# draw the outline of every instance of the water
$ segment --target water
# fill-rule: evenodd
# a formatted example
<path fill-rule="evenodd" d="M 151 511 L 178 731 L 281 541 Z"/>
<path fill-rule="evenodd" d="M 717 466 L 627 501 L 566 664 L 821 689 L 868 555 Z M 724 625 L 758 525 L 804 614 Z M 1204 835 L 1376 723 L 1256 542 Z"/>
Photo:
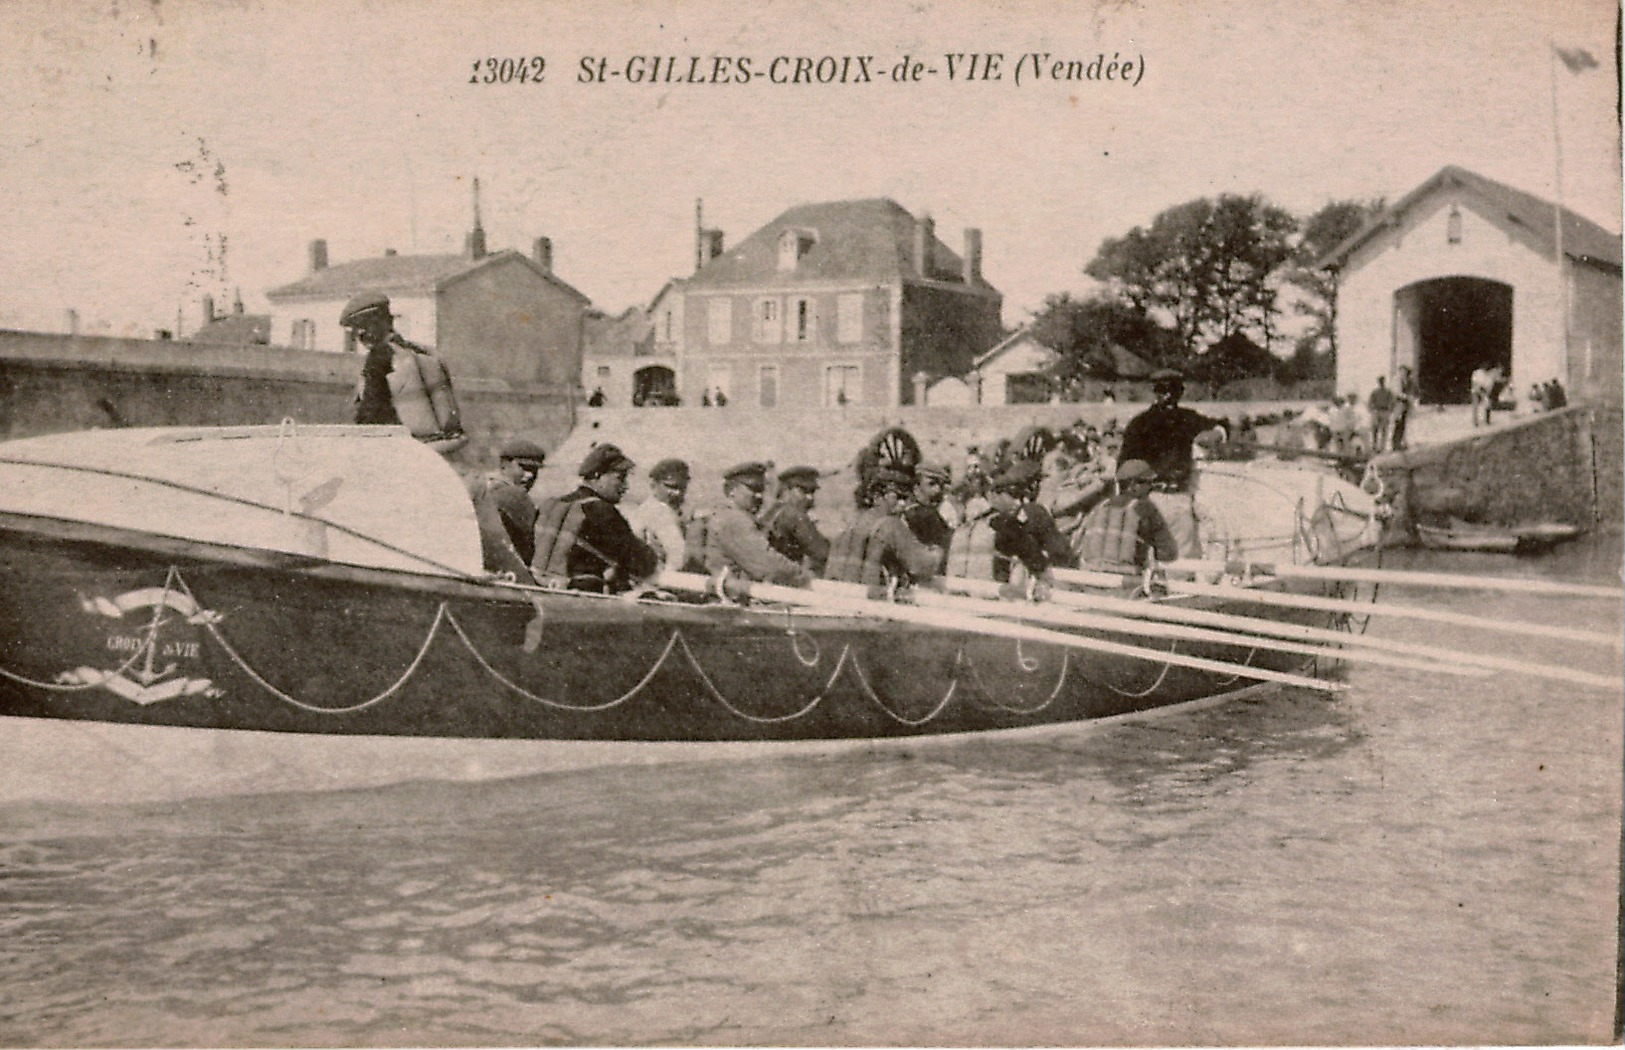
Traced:
<path fill-rule="evenodd" d="M 891 755 L 592 770 L 478 785 L 415 784 L 361 792 L 209 800 L 176 805 L 0 808 L 0 1042 L 9 1045 L 997 1044 L 1588 1043 L 1609 1041 L 1614 1014 L 1621 834 L 1621 699 L 1518 677 L 1458 679 L 1360 667 L 1335 699 L 1292 691 L 1032 742 L 978 742 Z M 1497 617 L 1620 628 L 1620 610 L 1604 602 L 1432 592 L 1408 599 Z M 1413 566 L 1618 580 L 1619 542 L 1577 544 L 1542 561 L 1410 555 Z M 1372 631 L 1618 672 L 1612 651 L 1373 620 Z"/>

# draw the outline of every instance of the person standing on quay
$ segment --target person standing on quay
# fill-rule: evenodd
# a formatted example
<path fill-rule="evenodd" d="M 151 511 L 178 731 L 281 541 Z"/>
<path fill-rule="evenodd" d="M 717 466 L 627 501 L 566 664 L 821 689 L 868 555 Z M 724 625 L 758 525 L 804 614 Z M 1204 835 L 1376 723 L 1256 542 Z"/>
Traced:
<path fill-rule="evenodd" d="M 1371 421 L 1370 436 L 1370 451 L 1374 454 L 1387 451 L 1391 421 L 1396 396 L 1387 385 L 1387 376 L 1378 375 L 1376 385 L 1368 397 L 1367 406 Z"/>
<path fill-rule="evenodd" d="M 1406 447 L 1406 433 L 1409 416 L 1419 402 L 1419 389 L 1410 366 L 1403 365 L 1399 367 L 1395 393 L 1395 405 L 1390 442 L 1390 451 L 1403 451 Z"/>

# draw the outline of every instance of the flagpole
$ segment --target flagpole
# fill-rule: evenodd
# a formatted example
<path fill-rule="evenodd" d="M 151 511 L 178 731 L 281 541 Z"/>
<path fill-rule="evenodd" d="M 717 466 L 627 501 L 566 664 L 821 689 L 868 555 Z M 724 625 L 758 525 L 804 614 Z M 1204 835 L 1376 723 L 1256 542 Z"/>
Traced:
<path fill-rule="evenodd" d="M 1564 208 L 1563 173 L 1558 94 L 1557 64 L 1559 57 L 1555 41 L 1549 41 L 1549 61 L 1556 189 L 1556 201 L 1554 207 L 1554 236 L 1561 320 L 1560 373 L 1564 386 L 1571 390 L 1576 389 L 1570 371 L 1570 338 L 1569 295 L 1564 244 L 1563 215 Z"/>

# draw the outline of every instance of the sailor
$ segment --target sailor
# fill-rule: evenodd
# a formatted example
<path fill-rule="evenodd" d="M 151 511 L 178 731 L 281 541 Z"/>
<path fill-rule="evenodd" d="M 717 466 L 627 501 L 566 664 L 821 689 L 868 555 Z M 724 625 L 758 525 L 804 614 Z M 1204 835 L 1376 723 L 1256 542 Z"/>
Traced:
<path fill-rule="evenodd" d="M 1115 481 L 1117 491 L 1092 509 L 1085 518 L 1080 529 L 1077 554 L 1084 567 L 1113 571 L 1143 572 L 1154 556 L 1157 560 L 1172 560 L 1178 557 L 1177 544 L 1158 510 L 1149 498 L 1157 476 L 1148 463 L 1137 459 L 1124 461 L 1117 469 Z"/>
<path fill-rule="evenodd" d="M 367 351 L 355 400 L 355 422 L 359 424 L 405 425 L 415 438 L 442 453 L 453 452 L 467 443 L 456 397 L 447 368 L 425 348 L 404 339 L 395 331 L 388 296 L 377 292 L 365 292 L 352 297 L 341 312 L 340 325 L 350 330 Z"/>
<path fill-rule="evenodd" d="M 737 465 L 725 472 L 723 484 L 725 505 L 710 516 L 707 532 L 706 567 L 713 574 L 732 573 L 750 580 L 790 586 L 808 586 L 811 577 L 807 570 L 771 547 L 755 520 L 764 500 L 768 465 L 751 461 Z"/>
<path fill-rule="evenodd" d="M 902 518 L 902 504 L 913 487 L 913 479 L 907 474 L 885 467 L 872 469 L 864 480 L 862 506 L 849 527 L 834 539 L 824 575 L 826 579 L 863 584 L 871 588 L 900 587 L 927 580 L 939 572 L 943 562 L 941 549 L 920 543 Z"/>
<path fill-rule="evenodd" d="M 573 590 L 613 593 L 627 591 L 656 572 L 657 554 L 635 535 L 617 506 L 627 491 L 627 475 L 635 464 L 615 445 L 605 443 L 592 448 L 578 467 L 581 484 L 575 491 L 542 504 L 537 521 L 533 569 L 538 582 L 562 582 Z"/>
<path fill-rule="evenodd" d="M 916 468 L 914 486 L 901 515 L 917 541 L 941 551 L 942 559 L 937 571 L 941 572 L 945 566 L 952 529 L 941 510 L 951 479 L 950 467 L 941 463 L 924 463 Z"/>
<path fill-rule="evenodd" d="M 779 472 L 776 501 L 760 517 L 759 522 L 770 546 L 790 560 L 817 574 L 822 573 L 829 553 L 830 543 L 810 517 L 819 487 L 819 476 L 816 468 L 809 466 L 794 466 Z"/>
<path fill-rule="evenodd" d="M 513 439 L 501 447 L 497 470 L 475 478 L 470 487 L 481 537 L 485 568 L 492 572 L 510 572 L 521 582 L 532 582 L 529 566 L 534 554 L 535 530 L 538 508 L 529 494 L 546 459 L 545 451 L 536 443 L 527 439 Z"/>
<path fill-rule="evenodd" d="M 654 550 L 663 568 L 681 569 L 687 561 L 686 537 L 682 519 L 682 511 L 690 481 L 690 469 L 682 459 L 664 459 L 649 470 L 650 496 L 627 516 L 635 535 Z"/>
<path fill-rule="evenodd" d="M 1193 442 L 1211 436 L 1226 437 L 1228 428 L 1226 420 L 1209 417 L 1179 405 L 1184 389 L 1184 377 L 1176 371 L 1164 368 L 1152 374 L 1155 403 L 1130 421 L 1125 429 L 1117 463 L 1138 459 L 1147 463 L 1157 475 L 1157 486 L 1150 496 L 1176 539 L 1181 557 L 1201 557 L 1201 548 L 1194 502 L 1197 479 L 1194 467 Z"/>

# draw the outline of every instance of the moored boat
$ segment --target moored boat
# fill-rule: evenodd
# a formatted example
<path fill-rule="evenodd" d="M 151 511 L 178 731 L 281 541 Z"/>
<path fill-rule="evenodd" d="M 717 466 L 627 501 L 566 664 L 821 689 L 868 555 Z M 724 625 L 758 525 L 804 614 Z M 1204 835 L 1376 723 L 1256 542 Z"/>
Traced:
<path fill-rule="evenodd" d="M 1445 524 L 1418 523 L 1415 527 L 1421 545 L 1429 549 L 1470 552 L 1521 554 L 1537 554 L 1579 536 L 1582 530 L 1573 524 L 1550 522 L 1503 526 L 1453 521 Z"/>
<path fill-rule="evenodd" d="M 240 789 L 249 770 L 252 789 L 362 784 L 414 777 L 504 775 L 593 762 L 708 757 L 716 751 L 869 746 L 1086 723 L 1219 697 L 1303 669 L 1305 656 L 1239 641 L 1150 640 L 1125 628 L 1049 629 L 947 610 L 906 612 L 883 601 L 730 601 L 658 589 L 632 598 L 525 587 L 484 574 L 473 510 L 457 473 L 398 427 L 273 427 L 110 430 L 36 438 L 0 445 L 0 562 L 9 584 L 0 595 L 0 721 L 9 758 L 0 774 L 0 797 L 158 797 Z M 1207 496 L 1240 484 L 1252 513 L 1226 524 L 1221 541 L 1230 555 L 1294 551 L 1301 560 L 1358 558 L 1375 534 L 1371 500 L 1354 485 L 1297 471 L 1251 480 L 1228 463 Z M 1281 607 L 1270 618 L 1323 628 L 1338 614 Z M 1173 594 L 1159 604 L 1223 611 L 1233 602 Z M 1273 579 L 1256 585 L 1323 595 L 1336 584 Z M 62 784 L 62 747 L 89 747 Z M 1121 597 L 1134 587 L 1104 581 Z"/>

